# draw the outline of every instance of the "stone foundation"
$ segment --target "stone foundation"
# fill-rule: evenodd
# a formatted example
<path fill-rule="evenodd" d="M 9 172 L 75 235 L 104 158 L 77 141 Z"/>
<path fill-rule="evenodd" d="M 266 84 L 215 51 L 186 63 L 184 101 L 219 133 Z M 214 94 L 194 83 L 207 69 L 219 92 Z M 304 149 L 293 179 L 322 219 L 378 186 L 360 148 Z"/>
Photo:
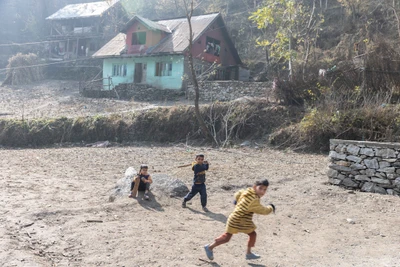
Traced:
<path fill-rule="evenodd" d="M 330 151 L 329 156 L 330 160 L 329 169 L 327 173 L 330 183 L 336 185 L 352 189 L 358 189 L 364 192 L 370 192 L 384 194 L 396 195 L 400 196 L 400 143 L 390 143 L 370 142 L 330 139 Z"/>
<path fill-rule="evenodd" d="M 158 89 L 150 87 L 146 85 L 138 84 L 120 84 L 114 88 L 116 90 L 101 90 L 84 88 L 80 90 L 81 95 L 86 97 L 99 98 L 117 98 L 125 100 L 129 100 L 133 99 L 137 101 L 172 101 L 177 100 L 186 94 L 181 90 L 163 89 Z"/>
<path fill-rule="evenodd" d="M 272 87 L 272 82 L 254 82 L 232 81 L 208 81 L 200 83 L 200 100 L 205 101 L 228 101 L 243 97 L 245 96 L 250 97 L 267 97 L 271 95 Z M 189 100 L 193 100 L 195 96 L 193 86 L 189 85 L 187 91 L 187 97 Z"/>
<path fill-rule="evenodd" d="M 158 89 L 142 84 L 120 84 L 115 87 L 115 90 L 98 90 L 98 88 L 102 88 L 101 84 L 97 84 L 88 86 L 83 86 L 80 88 L 80 92 L 84 97 L 103 98 L 113 98 L 128 99 L 132 99 L 140 101 L 173 101 L 185 96 L 189 100 L 194 100 L 195 94 L 193 86 L 189 85 L 186 91 L 182 90 L 162 89 Z M 213 101 L 229 101 L 244 97 L 272 97 L 272 84 L 269 82 L 253 82 L 231 81 L 207 81 L 200 84 L 200 101 L 212 102 Z"/>

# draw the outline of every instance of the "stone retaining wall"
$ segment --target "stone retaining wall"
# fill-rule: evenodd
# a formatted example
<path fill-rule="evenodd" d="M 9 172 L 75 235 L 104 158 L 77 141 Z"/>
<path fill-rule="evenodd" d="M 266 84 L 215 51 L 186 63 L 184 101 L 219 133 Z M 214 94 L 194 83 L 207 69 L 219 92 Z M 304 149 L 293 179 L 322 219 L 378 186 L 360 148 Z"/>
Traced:
<path fill-rule="evenodd" d="M 96 87 L 92 86 L 84 86 L 80 88 L 80 92 L 84 97 L 103 98 L 117 98 L 117 92 L 120 99 L 129 99 L 133 98 L 140 101 L 157 101 L 176 100 L 181 97 L 186 96 L 186 99 L 190 100 L 194 100 L 195 94 L 193 87 L 189 85 L 186 91 L 182 90 L 162 89 L 153 88 L 147 85 L 130 83 L 132 84 L 120 84 L 115 87 L 115 90 L 97 90 L 102 87 L 101 84 Z M 231 81 L 209 81 L 201 83 L 200 94 L 200 101 L 229 101 L 244 97 L 271 97 L 272 84 L 269 82 L 253 82 Z"/>
<path fill-rule="evenodd" d="M 158 89 L 150 87 L 146 85 L 138 84 L 120 84 L 115 87 L 115 90 L 103 90 L 84 88 L 80 90 L 81 95 L 86 97 L 99 98 L 117 98 L 127 100 L 133 99 L 139 101 L 172 101 L 176 100 L 185 95 L 183 91 L 179 90 L 165 89 Z M 96 88 L 101 88 L 100 86 Z"/>
<path fill-rule="evenodd" d="M 400 143 L 390 143 L 370 142 L 330 139 L 330 151 L 329 156 L 330 160 L 329 169 L 327 173 L 330 183 L 352 189 L 358 189 L 364 192 L 371 192 L 383 194 L 397 195 L 400 196 Z"/>
<path fill-rule="evenodd" d="M 272 86 L 272 82 L 254 82 L 232 81 L 208 81 L 201 83 L 200 96 L 200 100 L 205 101 L 228 101 L 236 99 L 242 97 L 246 96 L 251 97 L 267 97 L 271 94 Z M 187 91 L 187 97 L 189 100 L 193 100 L 195 95 L 193 87 L 189 84 Z"/>

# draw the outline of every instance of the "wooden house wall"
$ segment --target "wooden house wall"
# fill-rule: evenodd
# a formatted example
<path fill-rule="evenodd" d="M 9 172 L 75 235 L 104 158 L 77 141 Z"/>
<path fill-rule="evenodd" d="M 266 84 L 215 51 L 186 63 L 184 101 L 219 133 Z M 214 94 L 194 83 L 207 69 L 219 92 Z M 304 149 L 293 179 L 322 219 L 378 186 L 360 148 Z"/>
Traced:
<path fill-rule="evenodd" d="M 146 43 L 144 48 L 146 49 L 150 47 L 154 46 L 157 44 L 165 37 L 166 33 L 156 30 L 151 30 L 141 23 L 137 21 L 127 30 L 126 35 L 126 42 L 127 46 L 128 54 L 135 54 L 139 53 L 139 50 L 141 45 L 132 45 L 132 34 L 135 32 L 146 32 Z"/>
<path fill-rule="evenodd" d="M 211 24 L 197 41 L 193 45 L 192 54 L 194 58 L 206 61 L 211 63 L 216 61 L 218 64 L 222 64 L 222 66 L 231 66 L 239 64 L 235 59 L 231 51 L 227 41 L 227 37 L 222 28 L 223 24 L 222 25 L 218 19 L 212 24 Z M 207 36 L 220 41 L 220 55 L 216 56 L 205 52 L 207 43 Z"/>

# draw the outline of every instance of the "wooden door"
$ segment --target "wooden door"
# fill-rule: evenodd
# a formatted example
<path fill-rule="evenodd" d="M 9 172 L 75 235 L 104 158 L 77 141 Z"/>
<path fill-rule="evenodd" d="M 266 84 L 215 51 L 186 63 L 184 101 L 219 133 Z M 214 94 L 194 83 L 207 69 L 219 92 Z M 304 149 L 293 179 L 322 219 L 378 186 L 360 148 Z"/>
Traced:
<path fill-rule="evenodd" d="M 134 83 L 141 83 L 142 81 L 143 74 L 141 73 L 143 73 L 142 68 L 142 63 L 136 63 L 135 66 L 134 79 Z"/>
<path fill-rule="evenodd" d="M 142 65 L 142 77 L 141 81 L 142 83 L 146 83 L 147 73 L 147 65 L 148 64 L 144 63 Z"/>

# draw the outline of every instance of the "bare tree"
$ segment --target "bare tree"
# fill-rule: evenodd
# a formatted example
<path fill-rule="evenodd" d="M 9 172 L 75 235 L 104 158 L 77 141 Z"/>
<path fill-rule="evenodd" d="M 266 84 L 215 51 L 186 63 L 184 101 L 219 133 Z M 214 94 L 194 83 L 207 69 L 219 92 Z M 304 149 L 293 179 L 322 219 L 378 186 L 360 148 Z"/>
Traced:
<path fill-rule="evenodd" d="M 189 50 L 188 54 L 189 66 L 191 74 L 191 78 L 193 86 L 195 93 L 195 101 L 194 99 L 196 117 L 199 124 L 202 132 L 207 139 L 212 140 L 215 144 L 215 140 L 211 138 L 211 135 L 202 116 L 201 115 L 199 107 L 199 85 L 194 66 L 192 50 L 193 42 L 193 34 L 192 23 L 191 19 L 193 14 L 194 8 L 194 1 L 192 0 L 188 3 L 187 0 L 182 0 L 184 1 L 186 17 L 188 22 L 189 28 Z"/>

